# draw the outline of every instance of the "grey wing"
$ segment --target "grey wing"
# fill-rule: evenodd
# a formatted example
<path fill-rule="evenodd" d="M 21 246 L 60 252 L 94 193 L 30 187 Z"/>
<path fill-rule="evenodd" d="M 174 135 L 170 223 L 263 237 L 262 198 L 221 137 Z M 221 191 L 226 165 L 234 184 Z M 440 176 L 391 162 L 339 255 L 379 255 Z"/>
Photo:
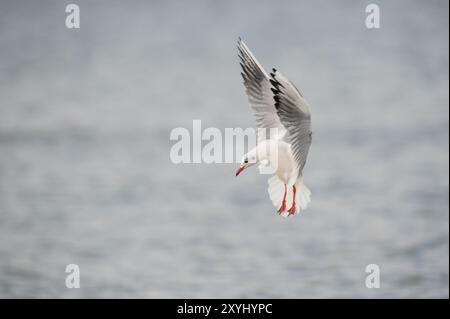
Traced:
<path fill-rule="evenodd" d="M 294 85 L 278 71 L 273 69 L 270 82 L 273 86 L 272 90 L 274 94 L 275 106 L 278 115 L 282 124 L 287 130 L 287 134 L 286 138 L 291 145 L 293 155 L 298 167 L 300 176 L 305 165 L 312 139 L 311 126 L 311 116 L 309 107 L 302 95 Z"/>
<path fill-rule="evenodd" d="M 239 37 L 238 42 L 238 54 L 241 61 L 240 64 L 242 68 L 242 75 L 246 89 L 247 96 L 251 106 L 255 113 L 257 129 L 265 129 L 276 128 L 277 132 L 272 132 L 269 130 L 265 130 L 265 133 L 262 137 L 263 139 L 272 138 L 277 139 L 282 138 L 286 131 L 279 119 L 275 106 L 274 95 L 272 91 L 272 87 L 269 76 L 253 55 L 244 42 Z M 261 134 L 258 134 L 258 140 L 261 139 Z"/>

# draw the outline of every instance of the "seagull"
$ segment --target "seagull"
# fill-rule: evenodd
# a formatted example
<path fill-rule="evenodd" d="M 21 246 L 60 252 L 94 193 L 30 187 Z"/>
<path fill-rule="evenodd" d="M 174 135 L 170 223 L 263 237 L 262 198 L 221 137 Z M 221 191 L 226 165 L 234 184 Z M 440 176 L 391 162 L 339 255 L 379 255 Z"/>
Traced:
<path fill-rule="evenodd" d="M 256 146 L 243 156 L 239 167 L 236 172 L 236 176 L 249 167 L 258 164 L 260 171 L 265 168 L 272 168 L 273 176 L 268 179 L 268 192 L 271 200 L 280 215 L 285 216 L 292 216 L 307 208 L 310 201 L 311 192 L 303 182 L 303 171 L 312 139 L 311 126 L 311 114 L 308 104 L 298 89 L 285 77 L 274 68 L 269 75 L 264 69 L 241 38 L 238 38 L 238 54 L 242 69 L 241 73 L 249 102 L 255 114 L 258 131 L 258 142 Z"/>

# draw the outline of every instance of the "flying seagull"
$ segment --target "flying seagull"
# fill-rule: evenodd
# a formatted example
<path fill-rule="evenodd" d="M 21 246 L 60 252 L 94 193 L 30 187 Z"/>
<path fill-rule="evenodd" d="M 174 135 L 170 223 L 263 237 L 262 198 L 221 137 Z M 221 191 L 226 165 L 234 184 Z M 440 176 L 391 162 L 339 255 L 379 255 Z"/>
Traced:
<path fill-rule="evenodd" d="M 240 166 L 236 172 L 236 176 L 249 167 L 259 163 L 259 168 L 269 167 L 273 169 L 274 175 L 268 179 L 268 192 L 271 200 L 277 209 L 279 214 L 283 216 L 294 215 L 305 209 L 310 201 L 311 192 L 303 182 L 302 174 L 306 161 L 311 142 L 311 116 L 308 104 L 297 88 L 275 68 L 269 75 L 263 68 L 240 37 L 238 43 L 238 52 L 244 83 L 250 104 L 255 113 L 258 131 L 266 134 L 258 134 L 258 145 L 243 156 Z"/>

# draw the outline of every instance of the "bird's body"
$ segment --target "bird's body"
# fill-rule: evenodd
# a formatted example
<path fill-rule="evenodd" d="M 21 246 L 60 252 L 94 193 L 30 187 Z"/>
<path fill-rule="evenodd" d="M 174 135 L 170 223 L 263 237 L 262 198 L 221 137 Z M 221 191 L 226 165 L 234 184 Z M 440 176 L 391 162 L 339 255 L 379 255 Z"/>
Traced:
<path fill-rule="evenodd" d="M 308 104 L 296 87 L 279 72 L 275 69 L 268 75 L 241 39 L 239 39 L 238 44 L 239 56 L 241 60 L 242 74 L 250 104 L 255 112 L 258 127 L 264 133 L 258 135 L 258 145 L 245 154 L 236 175 L 246 168 L 258 163 L 260 169 L 269 168 L 274 175 L 268 181 L 269 185 L 268 189 L 269 195 L 273 203 L 278 209 L 279 214 L 286 216 L 293 215 L 306 208 L 310 200 L 311 193 L 303 182 L 302 174 L 311 142 L 310 118 L 311 118 Z"/>
<path fill-rule="evenodd" d="M 277 175 L 279 179 L 290 186 L 294 184 L 298 174 L 297 168 L 294 164 L 294 160 L 290 144 L 280 140 L 271 139 L 267 139 L 260 142 L 255 148 L 255 152 L 257 153 L 260 164 L 259 168 L 267 167 L 271 167 L 273 172 Z M 253 150 L 251 150 L 248 154 L 252 154 Z"/>
<path fill-rule="evenodd" d="M 291 145 L 283 141 L 276 141 L 278 148 L 278 162 L 277 166 L 276 173 L 279 179 L 289 186 L 293 186 L 297 178 L 298 174 L 298 170 L 294 163 L 294 159 L 292 154 Z"/>

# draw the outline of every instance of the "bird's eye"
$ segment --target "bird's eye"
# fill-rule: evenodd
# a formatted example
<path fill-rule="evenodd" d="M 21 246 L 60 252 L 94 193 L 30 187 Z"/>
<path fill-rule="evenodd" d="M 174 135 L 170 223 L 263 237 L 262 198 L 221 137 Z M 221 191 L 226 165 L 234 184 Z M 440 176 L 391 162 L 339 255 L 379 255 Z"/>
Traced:
<path fill-rule="evenodd" d="M 248 159 L 246 159 L 245 158 L 244 163 L 248 163 Z"/>

